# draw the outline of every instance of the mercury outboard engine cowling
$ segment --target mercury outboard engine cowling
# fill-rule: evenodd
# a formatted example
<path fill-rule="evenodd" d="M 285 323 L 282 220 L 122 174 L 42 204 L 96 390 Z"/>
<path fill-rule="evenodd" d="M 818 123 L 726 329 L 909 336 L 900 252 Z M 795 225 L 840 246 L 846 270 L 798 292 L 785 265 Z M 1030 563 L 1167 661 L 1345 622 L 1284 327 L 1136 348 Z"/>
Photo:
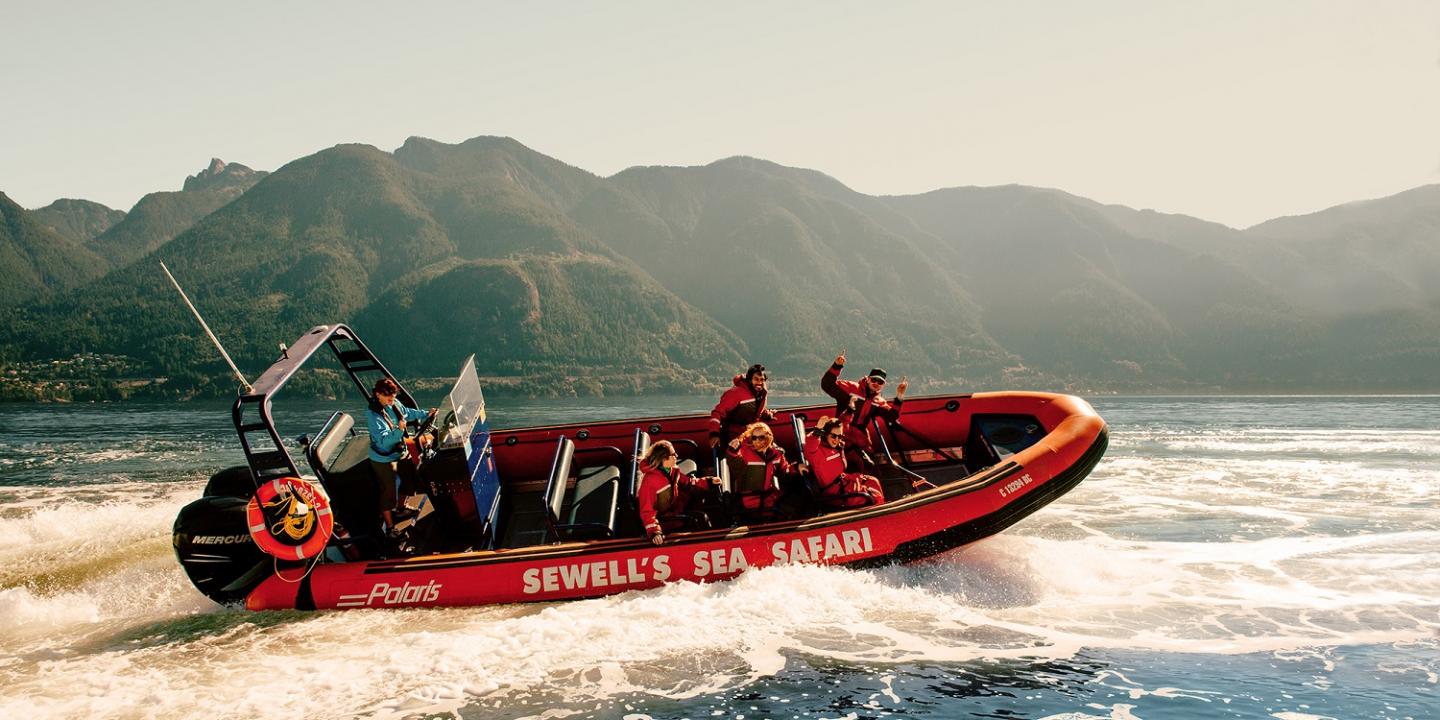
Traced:
<path fill-rule="evenodd" d="M 248 465 L 240 465 L 226 468 L 215 473 L 209 479 L 202 495 L 207 497 L 214 496 L 229 496 L 247 499 L 255 494 L 256 489 L 254 480 Z"/>
<path fill-rule="evenodd" d="M 250 537 L 246 517 L 247 499 L 234 497 L 203 497 L 183 507 L 174 522 L 172 541 L 177 558 L 193 585 L 204 595 L 222 604 L 241 601 L 262 581 L 273 572 L 273 559 L 259 548 Z"/>

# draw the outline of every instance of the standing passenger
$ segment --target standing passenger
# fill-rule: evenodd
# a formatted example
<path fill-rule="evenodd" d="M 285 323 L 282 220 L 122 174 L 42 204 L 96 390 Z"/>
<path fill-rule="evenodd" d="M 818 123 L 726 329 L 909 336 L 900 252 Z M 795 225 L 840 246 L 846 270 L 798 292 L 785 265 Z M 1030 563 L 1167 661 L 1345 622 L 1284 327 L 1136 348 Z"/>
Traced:
<path fill-rule="evenodd" d="M 803 449 L 804 459 L 814 476 L 821 495 L 819 499 L 823 505 L 832 508 L 861 507 L 883 503 L 884 495 L 880 481 L 872 475 L 851 472 L 847 472 L 845 453 L 844 424 L 838 419 L 822 416 L 817 423 L 815 431 L 805 441 Z"/>
<path fill-rule="evenodd" d="M 768 374 L 763 364 L 754 364 L 744 374 L 733 377 L 733 386 L 725 391 L 710 414 L 710 426 L 709 437 L 710 447 L 714 448 L 737 436 L 751 423 L 759 421 L 772 421 L 775 414 L 766 407 Z"/>
<path fill-rule="evenodd" d="M 667 527 L 673 531 L 685 528 L 687 519 L 685 509 L 708 484 L 718 484 L 719 478 L 695 478 L 681 473 L 676 467 L 678 458 L 673 445 L 668 441 L 663 440 L 653 443 L 640 460 L 643 472 L 637 499 L 640 518 L 647 535 L 655 545 L 660 545 L 665 541 L 664 533 Z"/>
<path fill-rule="evenodd" d="M 891 422 L 898 419 L 908 383 L 905 377 L 899 382 L 893 404 L 883 398 L 881 391 L 887 380 L 884 369 L 876 368 L 858 382 L 838 379 L 847 360 L 843 350 L 821 379 L 821 388 L 837 401 L 836 412 L 837 419 L 844 423 L 847 452 L 852 466 L 870 470 L 875 465 L 869 456 L 874 446 L 872 422 L 877 416 Z"/>

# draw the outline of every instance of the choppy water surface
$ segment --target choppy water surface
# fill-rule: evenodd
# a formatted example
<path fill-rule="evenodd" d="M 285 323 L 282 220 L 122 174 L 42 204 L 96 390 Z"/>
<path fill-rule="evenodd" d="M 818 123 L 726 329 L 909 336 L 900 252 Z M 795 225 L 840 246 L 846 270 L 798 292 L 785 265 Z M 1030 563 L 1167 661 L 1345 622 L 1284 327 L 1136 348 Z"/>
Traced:
<path fill-rule="evenodd" d="M 713 586 L 686 584 L 583 602 L 467 609 L 252 614 L 218 607 L 192 590 L 170 553 L 169 528 L 177 509 L 197 495 L 210 471 L 240 461 L 224 405 L 0 406 L 0 717 L 471 717 L 832 718 L 906 717 L 1141 718 L 1440 718 L 1440 397 L 1366 398 L 1113 398 L 1093 401 L 1112 428 L 1111 450 L 1091 477 L 1070 494 L 1003 534 L 921 564 L 868 571 L 810 567 L 771 567 Z M 709 398 L 492 404 L 492 420 L 504 426 L 709 409 Z M 316 430 L 332 408 L 304 403 L 281 421 L 299 432 Z"/>

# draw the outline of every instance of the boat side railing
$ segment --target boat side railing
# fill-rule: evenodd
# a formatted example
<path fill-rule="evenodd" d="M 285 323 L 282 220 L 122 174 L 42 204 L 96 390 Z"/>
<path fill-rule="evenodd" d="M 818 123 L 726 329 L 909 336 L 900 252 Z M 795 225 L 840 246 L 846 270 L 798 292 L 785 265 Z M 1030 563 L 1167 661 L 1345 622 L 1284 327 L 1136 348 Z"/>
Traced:
<path fill-rule="evenodd" d="M 881 418 L 875 418 L 873 422 L 880 449 L 889 464 L 909 476 L 913 487 L 918 490 L 923 489 L 931 489 L 937 486 L 921 475 L 901 465 L 891 452 L 886 438 L 884 424 Z"/>
<path fill-rule="evenodd" d="M 887 423 L 892 432 L 897 431 L 903 433 L 920 443 L 923 447 L 952 462 L 963 465 L 963 460 L 941 447 L 937 443 L 896 421 Z"/>

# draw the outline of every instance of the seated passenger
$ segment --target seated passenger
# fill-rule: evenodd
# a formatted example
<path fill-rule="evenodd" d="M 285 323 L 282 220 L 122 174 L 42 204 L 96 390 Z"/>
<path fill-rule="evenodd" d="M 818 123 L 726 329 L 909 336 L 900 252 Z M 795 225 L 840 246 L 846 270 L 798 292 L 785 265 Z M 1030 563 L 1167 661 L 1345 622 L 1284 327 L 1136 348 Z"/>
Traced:
<path fill-rule="evenodd" d="M 399 462 L 408 456 L 405 440 L 407 423 L 423 421 L 430 415 L 427 411 L 408 408 L 397 400 L 398 386 L 391 378 L 380 378 L 373 387 L 373 398 L 368 409 L 369 457 L 372 469 L 379 483 L 379 511 L 388 530 L 393 532 L 396 521 L 396 513 L 403 510 L 399 502 L 416 491 L 415 463 L 409 461 Z M 428 444 L 424 438 L 419 438 L 418 443 Z M 399 487 L 397 492 L 397 461 Z"/>
<path fill-rule="evenodd" d="M 749 424 L 759 421 L 769 421 L 774 419 L 774 413 L 766 407 L 768 375 L 763 364 L 756 364 L 749 367 L 744 375 L 737 375 L 732 379 L 733 386 L 725 391 L 710 414 L 709 444 L 711 448 L 727 443 L 741 433 Z"/>
<path fill-rule="evenodd" d="M 846 467 L 844 425 L 842 421 L 827 416 L 820 418 L 815 429 L 805 441 L 803 448 L 804 460 L 814 475 L 820 495 L 818 499 L 823 506 L 832 509 L 867 506 L 884 503 L 883 487 L 876 477 L 860 473 L 848 472 Z"/>
<path fill-rule="evenodd" d="M 781 495 L 777 476 L 791 473 L 792 467 L 781 448 L 775 445 L 773 434 L 769 426 L 762 422 L 751 423 L 737 438 L 730 441 L 727 447 L 727 455 L 732 463 L 731 481 L 733 490 L 739 498 L 741 514 L 764 519 L 773 514 L 776 503 Z"/>
<path fill-rule="evenodd" d="M 686 508 L 698 503 L 699 496 L 708 486 L 719 483 L 719 478 L 698 478 L 683 474 L 677 468 L 677 454 L 671 442 L 663 440 L 653 443 L 640 460 L 643 473 L 637 497 L 640 519 L 647 535 L 654 544 L 659 545 L 665 541 L 664 532 L 685 529 L 687 525 L 697 525 L 699 518 L 686 516 Z"/>

